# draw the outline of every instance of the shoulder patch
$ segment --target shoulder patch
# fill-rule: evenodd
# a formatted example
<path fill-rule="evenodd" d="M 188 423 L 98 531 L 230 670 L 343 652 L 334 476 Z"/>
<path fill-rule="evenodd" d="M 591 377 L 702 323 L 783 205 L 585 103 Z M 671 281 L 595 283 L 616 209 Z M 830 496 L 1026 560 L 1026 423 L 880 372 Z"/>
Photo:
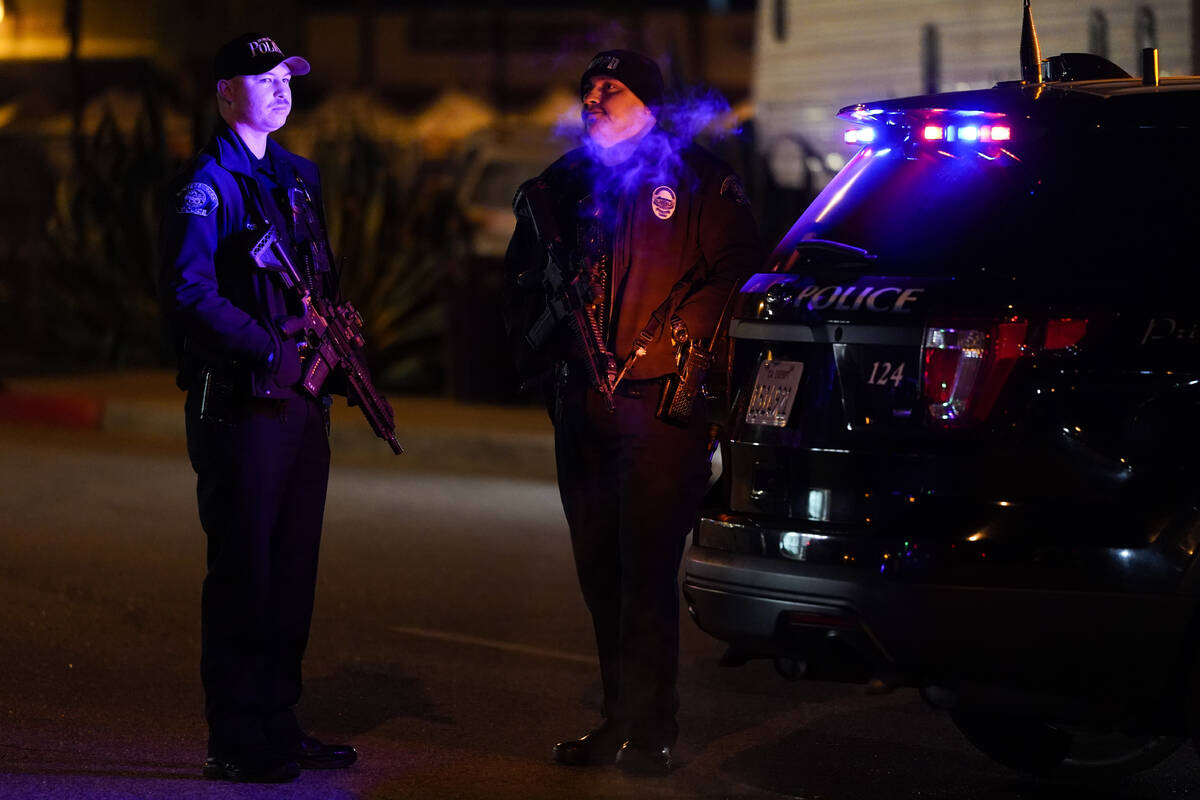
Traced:
<path fill-rule="evenodd" d="M 724 180 L 721 186 L 720 194 L 733 200 L 740 205 L 749 205 L 750 203 L 740 179 L 734 174 L 730 174 Z"/>
<path fill-rule="evenodd" d="M 186 185 L 176 194 L 176 209 L 178 213 L 195 215 L 204 217 L 210 215 L 220 204 L 215 190 L 207 184 L 200 182 L 193 182 Z"/>

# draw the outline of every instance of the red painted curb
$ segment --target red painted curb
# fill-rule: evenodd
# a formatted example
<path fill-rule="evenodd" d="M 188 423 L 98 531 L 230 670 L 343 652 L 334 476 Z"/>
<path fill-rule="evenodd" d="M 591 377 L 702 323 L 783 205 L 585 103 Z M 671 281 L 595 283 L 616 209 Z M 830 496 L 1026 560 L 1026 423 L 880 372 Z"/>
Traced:
<path fill-rule="evenodd" d="M 0 423 L 28 423 L 76 428 L 99 429 L 103 413 L 103 401 L 92 397 L 75 396 L 43 395 L 28 393 L 0 393 Z"/>

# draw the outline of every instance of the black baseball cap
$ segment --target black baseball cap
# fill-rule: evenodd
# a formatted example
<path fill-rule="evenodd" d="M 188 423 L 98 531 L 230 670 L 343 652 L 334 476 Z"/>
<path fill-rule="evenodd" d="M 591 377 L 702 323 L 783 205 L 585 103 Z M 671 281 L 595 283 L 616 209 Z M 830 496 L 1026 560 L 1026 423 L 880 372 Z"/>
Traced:
<path fill-rule="evenodd" d="M 609 50 L 600 52 L 590 61 L 581 78 L 581 96 L 586 96 L 589 79 L 598 74 L 610 75 L 623 83 L 647 106 L 657 107 L 662 105 L 664 92 L 664 79 L 656 62 L 646 56 L 630 50 Z"/>
<path fill-rule="evenodd" d="M 258 75 L 269 71 L 281 63 L 286 63 L 293 75 L 304 75 L 310 72 L 310 64 L 306 59 L 296 56 L 286 56 L 271 37 L 258 33 L 244 33 L 223 45 L 216 53 L 213 64 L 213 71 L 215 80 L 221 80 L 240 75 Z"/>

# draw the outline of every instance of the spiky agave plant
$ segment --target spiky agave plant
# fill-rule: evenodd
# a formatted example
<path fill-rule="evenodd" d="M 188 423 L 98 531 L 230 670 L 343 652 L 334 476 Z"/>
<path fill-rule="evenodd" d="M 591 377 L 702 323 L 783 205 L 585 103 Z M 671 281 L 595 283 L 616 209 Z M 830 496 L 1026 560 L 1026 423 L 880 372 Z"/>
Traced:
<path fill-rule="evenodd" d="M 444 322 L 438 279 L 444 264 L 457 256 L 461 238 L 455 229 L 462 217 L 439 165 L 425 162 L 414 144 L 387 156 L 379 145 L 360 135 L 340 141 L 318 144 L 317 162 L 321 164 L 330 237 L 341 266 L 343 295 L 355 303 L 364 317 L 369 357 L 379 383 L 388 389 L 410 392 L 436 392 L 441 386 L 441 357 Z"/>
<path fill-rule="evenodd" d="M 39 297 L 41 317 L 47 318 L 45 352 L 65 365 L 106 367 L 163 364 L 167 358 L 155 300 L 155 243 L 160 211 L 159 192 L 175 165 L 165 149 L 160 105 L 147 93 L 129 136 L 122 135 L 111 107 L 104 112 L 95 130 L 77 141 L 74 168 L 61 176 L 56 190 L 55 209 L 46 229 L 53 259 L 47 267 Z"/>

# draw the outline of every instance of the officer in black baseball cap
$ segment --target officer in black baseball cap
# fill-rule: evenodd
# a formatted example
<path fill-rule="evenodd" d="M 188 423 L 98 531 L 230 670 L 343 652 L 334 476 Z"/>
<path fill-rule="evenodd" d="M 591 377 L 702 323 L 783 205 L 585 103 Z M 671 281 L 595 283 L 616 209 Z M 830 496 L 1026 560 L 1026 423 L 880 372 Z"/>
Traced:
<path fill-rule="evenodd" d="M 286 63 L 293 75 L 300 76 L 308 74 L 311 68 L 307 60 L 298 56 L 286 56 L 272 38 L 258 33 L 249 32 L 237 37 L 223 45 L 217 52 L 214 58 L 213 72 L 216 80 L 228 79 L 240 75 L 256 75 L 268 72 L 281 63 Z"/>
<path fill-rule="evenodd" d="M 316 164 L 283 148 L 271 135 L 285 124 L 291 109 L 291 79 L 311 72 L 306 59 L 286 55 L 271 37 L 249 32 L 221 46 L 212 64 L 220 119 L 209 142 L 174 179 L 160 237 L 160 302 L 179 361 L 178 386 L 188 392 L 185 408 L 188 453 L 197 476 L 199 518 L 207 539 L 207 572 L 201 596 L 201 670 L 209 735 L 203 775 L 211 780 L 289 782 L 304 769 L 348 768 L 358 757 L 353 745 L 326 743 L 307 734 L 295 716 L 313 607 L 330 456 L 327 432 L 329 397 L 314 397 L 303 387 L 301 354 L 296 339 L 283 331 L 278 321 L 301 310 L 282 285 L 253 266 L 248 247 L 270 227 L 303 276 L 312 296 L 339 298 L 338 276 L 324 221 L 321 183 Z"/>

